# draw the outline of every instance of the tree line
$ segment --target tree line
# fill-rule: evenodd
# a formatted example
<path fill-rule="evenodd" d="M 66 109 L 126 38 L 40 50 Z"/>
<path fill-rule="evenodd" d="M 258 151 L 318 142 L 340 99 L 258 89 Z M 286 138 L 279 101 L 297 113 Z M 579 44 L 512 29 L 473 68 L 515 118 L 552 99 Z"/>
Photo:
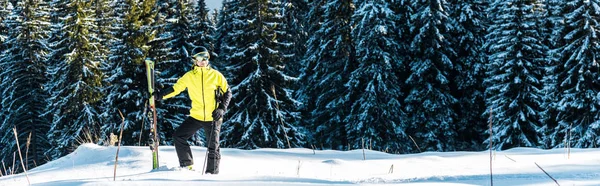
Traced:
<path fill-rule="evenodd" d="M 169 87 L 192 66 L 189 56 L 201 45 L 211 51 L 210 65 L 224 74 L 234 96 L 222 128 L 222 147 L 243 149 L 303 147 L 340 150 L 366 148 L 393 153 L 412 153 L 426 151 L 482 150 L 490 145 L 499 150 L 517 147 L 553 148 L 569 146 L 586 148 L 599 146 L 599 68 L 595 57 L 598 53 L 598 1 L 511 0 L 224 0 L 220 10 L 209 11 L 204 1 L 178 0 L 0 0 L 0 89 L 1 95 L 0 158 L 8 164 L 17 148 L 11 128 L 17 128 L 21 149 L 30 149 L 26 164 L 33 167 L 69 154 L 81 143 L 90 142 L 108 145 L 112 134 L 118 133 L 120 123 L 124 124 L 122 145 L 147 145 L 149 124 L 146 113 L 148 94 L 143 61 L 148 59 L 156 61 L 158 89 Z M 187 116 L 190 104 L 185 93 L 157 104 L 161 145 L 171 145 L 171 134 Z M 189 143 L 204 145 L 201 131 Z M 491 139 L 488 127 L 492 127 Z"/>

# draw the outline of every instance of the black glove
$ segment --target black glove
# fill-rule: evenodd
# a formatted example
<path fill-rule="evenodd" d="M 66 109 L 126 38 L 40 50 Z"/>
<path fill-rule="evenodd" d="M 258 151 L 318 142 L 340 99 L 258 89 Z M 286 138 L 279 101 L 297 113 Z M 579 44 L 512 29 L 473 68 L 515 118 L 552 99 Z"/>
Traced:
<path fill-rule="evenodd" d="M 216 121 L 222 118 L 225 112 L 225 109 L 220 106 L 212 112 L 213 121 Z"/>
<path fill-rule="evenodd" d="M 167 95 L 173 92 L 174 92 L 174 91 L 173 87 L 168 87 L 170 88 L 165 89 L 162 91 L 158 90 L 160 89 L 154 89 L 156 90 L 152 93 L 152 97 L 153 95 L 156 101 L 161 101 L 163 100 L 163 96 Z"/>

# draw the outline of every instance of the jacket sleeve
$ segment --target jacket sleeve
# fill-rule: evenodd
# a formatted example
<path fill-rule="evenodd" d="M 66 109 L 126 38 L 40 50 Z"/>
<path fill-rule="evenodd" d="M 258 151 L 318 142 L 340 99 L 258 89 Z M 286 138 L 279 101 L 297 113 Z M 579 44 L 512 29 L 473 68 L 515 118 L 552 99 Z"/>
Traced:
<path fill-rule="evenodd" d="M 225 79 L 223 75 L 221 75 L 219 86 L 220 86 L 222 91 L 224 91 L 221 98 L 219 107 L 223 108 L 226 112 L 232 96 L 232 94 L 228 86 L 227 80 Z"/>
<path fill-rule="evenodd" d="M 187 83 L 189 78 L 188 74 L 185 74 L 184 76 L 179 79 L 178 80 L 172 87 L 173 91 L 163 96 L 163 99 L 167 99 L 175 96 L 179 94 L 187 88 Z"/>
<path fill-rule="evenodd" d="M 223 97 L 221 99 L 221 103 L 219 107 L 225 109 L 223 110 L 227 111 L 228 106 L 230 102 L 232 95 L 231 91 L 229 90 L 227 90 L 223 95 Z"/>

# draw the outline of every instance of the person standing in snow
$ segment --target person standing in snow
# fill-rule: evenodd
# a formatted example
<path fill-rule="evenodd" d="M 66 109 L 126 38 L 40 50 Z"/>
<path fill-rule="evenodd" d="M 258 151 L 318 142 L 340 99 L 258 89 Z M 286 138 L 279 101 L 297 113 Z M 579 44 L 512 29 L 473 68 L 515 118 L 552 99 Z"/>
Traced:
<path fill-rule="evenodd" d="M 208 150 L 208 160 L 205 173 L 210 174 L 219 174 L 220 155 L 219 140 L 220 130 L 223 120 L 223 116 L 226 112 L 232 95 L 229 89 L 227 81 L 221 73 L 209 66 L 209 61 L 210 55 L 207 49 L 203 47 L 199 47 L 196 53 L 191 57 L 194 64 L 193 68 L 180 78 L 177 81 L 173 86 L 164 90 L 153 94 L 158 101 L 174 97 L 186 89 L 191 100 L 192 104 L 189 117 L 177 128 L 173 135 L 174 143 L 181 168 L 192 170 L 194 162 L 191 150 L 187 140 L 202 127 L 205 133 Z"/>

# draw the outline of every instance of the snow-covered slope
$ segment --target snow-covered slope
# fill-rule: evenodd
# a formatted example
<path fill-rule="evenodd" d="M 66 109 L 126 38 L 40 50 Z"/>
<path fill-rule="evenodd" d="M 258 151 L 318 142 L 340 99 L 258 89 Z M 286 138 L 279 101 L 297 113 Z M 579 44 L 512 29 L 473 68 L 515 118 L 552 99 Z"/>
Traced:
<path fill-rule="evenodd" d="M 365 151 L 366 160 L 363 160 L 363 150 L 341 151 L 315 151 L 308 149 L 263 149 L 255 150 L 221 149 L 222 155 L 220 175 L 203 175 L 199 172 L 172 170 L 179 165 L 173 146 L 162 146 L 159 153 L 161 168 L 157 171 L 152 171 L 149 147 L 121 147 L 115 181 L 113 181 L 116 147 L 107 147 L 90 144 L 84 144 L 71 154 L 28 171 L 29 179 L 33 185 L 54 185 L 59 186 L 80 185 L 155 185 L 252 186 L 274 185 L 293 186 L 342 185 L 469 185 L 490 185 L 489 152 L 428 152 L 416 154 L 396 155 L 373 151 Z M 563 149 L 545 150 L 526 148 L 517 148 L 512 150 L 494 152 L 493 175 L 494 185 L 556 185 L 556 183 L 540 170 L 535 163 L 541 166 L 562 185 L 600 185 L 600 149 L 572 149 L 570 160 Z M 0 186 L 27 185 L 27 177 L 23 174 L 0 177 Z M 197 169 L 201 170 L 204 159 L 205 148 L 192 147 Z"/>

